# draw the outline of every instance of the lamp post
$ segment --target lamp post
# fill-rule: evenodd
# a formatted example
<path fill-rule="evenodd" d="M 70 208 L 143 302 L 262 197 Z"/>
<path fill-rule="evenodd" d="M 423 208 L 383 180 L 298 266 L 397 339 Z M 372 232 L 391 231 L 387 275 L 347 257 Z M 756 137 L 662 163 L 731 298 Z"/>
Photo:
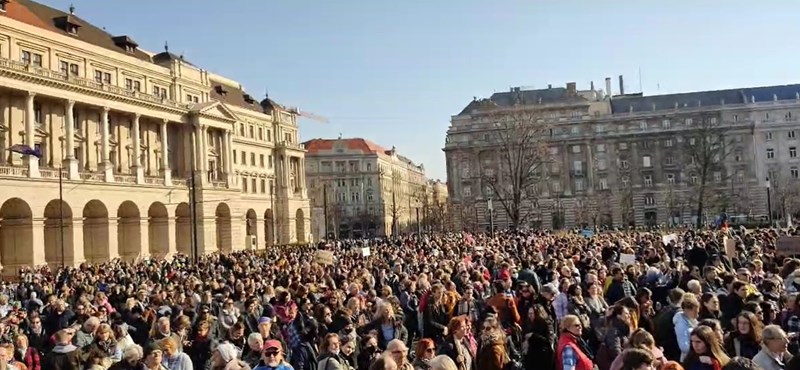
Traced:
<path fill-rule="evenodd" d="M 768 218 L 770 226 L 771 228 L 773 225 L 773 219 L 771 201 L 771 189 L 770 178 L 768 177 L 767 176 L 766 181 L 767 198 L 768 214 Z"/>
<path fill-rule="evenodd" d="M 490 234 L 493 238 L 494 236 L 494 223 L 493 210 L 493 206 L 491 197 L 490 196 L 487 200 L 487 208 L 489 212 L 490 230 Z"/>

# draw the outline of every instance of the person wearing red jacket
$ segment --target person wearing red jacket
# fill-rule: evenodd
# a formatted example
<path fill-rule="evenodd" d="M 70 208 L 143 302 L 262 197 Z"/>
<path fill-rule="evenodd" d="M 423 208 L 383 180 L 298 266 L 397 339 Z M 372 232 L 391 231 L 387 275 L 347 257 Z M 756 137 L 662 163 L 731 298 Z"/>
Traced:
<path fill-rule="evenodd" d="M 579 318 L 574 315 L 567 315 L 562 319 L 560 327 L 561 332 L 556 351 L 556 364 L 557 370 L 593 370 L 594 366 L 587 343 L 582 340 L 583 327 Z"/>

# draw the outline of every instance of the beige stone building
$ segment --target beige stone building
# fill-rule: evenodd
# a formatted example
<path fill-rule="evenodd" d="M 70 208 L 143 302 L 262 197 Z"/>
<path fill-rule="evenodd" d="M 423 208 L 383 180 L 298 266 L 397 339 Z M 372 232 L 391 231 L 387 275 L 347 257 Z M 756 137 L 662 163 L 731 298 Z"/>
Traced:
<path fill-rule="evenodd" d="M 768 207 L 766 185 L 770 177 L 773 216 L 779 218 L 788 213 L 797 213 L 800 209 L 792 194 L 800 194 L 798 147 L 796 121 L 800 114 L 800 85 L 773 86 L 650 96 L 639 94 L 621 94 L 611 96 L 599 90 L 578 91 L 573 82 L 566 86 L 534 90 L 512 88 L 510 92 L 496 93 L 487 99 L 475 99 L 460 113 L 452 117 L 445 147 L 451 212 L 457 228 L 484 230 L 489 225 L 488 199 L 493 197 L 494 220 L 498 227 L 508 226 L 509 220 L 495 193 L 486 186 L 487 173 L 500 147 L 488 139 L 497 126 L 491 121 L 500 115 L 521 111 L 532 112 L 536 124 L 545 126 L 548 133 L 542 141 L 548 150 L 539 180 L 521 200 L 527 217 L 520 227 L 555 228 L 600 225 L 610 226 L 683 224 L 696 222 L 698 197 L 702 194 L 704 205 L 703 219 L 710 222 L 723 211 L 732 216 L 756 218 L 766 218 Z M 721 144 L 702 152 L 710 155 L 707 161 L 698 161 L 703 136 Z M 606 91 L 610 91 L 610 79 L 606 79 Z"/>
<path fill-rule="evenodd" d="M 426 194 L 421 206 L 421 226 L 422 230 L 431 232 L 452 230 L 454 226 L 448 216 L 448 195 L 447 184 L 439 180 L 432 179 L 427 181 L 424 191 Z"/>
<path fill-rule="evenodd" d="M 239 83 L 209 72 L 166 50 L 157 54 L 141 49 L 130 35 L 111 35 L 80 18 L 72 9 L 67 13 L 27 0 L 0 1 L 0 154 L 0 261 L 8 272 L 25 265 L 97 262 L 119 257 L 126 259 L 192 252 L 193 232 L 190 199 L 191 173 L 196 173 L 196 235 L 198 253 L 225 251 L 306 240 L 309 235 L 309 212 L 303 171 L 304 149 L 297 143 L 298 131 L 295 113 L 266 98 L 259 102 L 245 92 Z M 24 157 L 7 149 L 20 143 L 40 150 L 42 158 Z M 59 202 L 59 177 L 63 185 L 63 202 Z"/>
<path fill-rule="evenodd" d="M 305 169 L 309 184 L 309 196 L 311 200 L 313 232 L 315 236 L 326 235 L 326 214 L 327 216 L 327 234 L 342 237 L 373 235 L 390 235 L 397 233 L 417 231 L 418 215 L 424 201 L 427 182 L 423 166 L 397 153 L 395 148 L 388 150 L 368 140 L 360 138 L 334 139 L 313 139 L 304 143 L 307 161 Z"/>

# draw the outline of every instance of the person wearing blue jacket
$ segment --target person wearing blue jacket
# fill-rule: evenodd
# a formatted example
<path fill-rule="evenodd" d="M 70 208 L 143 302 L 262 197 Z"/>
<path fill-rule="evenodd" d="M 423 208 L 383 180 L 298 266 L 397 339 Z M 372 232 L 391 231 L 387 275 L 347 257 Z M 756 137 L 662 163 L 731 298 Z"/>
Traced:
<path fill-rule="evenodd" d="M 681 360 L 682 362 L 689 352 L 691 348 L 691 343 L 690 339 L 692 330 L 697 326 L 697 319 L 699 315 L 700 304 L 695 294 L 689 293 L 685 293 L 681 303 L 681 309 L 677 312 L 675 314 L 672 321 L 674 325 L 677 340 L 681 353 Z"/>

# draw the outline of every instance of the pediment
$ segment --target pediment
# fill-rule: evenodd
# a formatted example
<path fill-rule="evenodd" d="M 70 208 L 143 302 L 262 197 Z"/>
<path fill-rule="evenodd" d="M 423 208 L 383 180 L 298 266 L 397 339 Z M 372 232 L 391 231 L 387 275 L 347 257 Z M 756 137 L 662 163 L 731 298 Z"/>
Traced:
<path fill-rule="evenodd" d="M 42 138 L 49 137 L 50 134 L 47 131 L 37 128 L 36 127 L 35 132 L 34 136 Z"/>
<path fill-rule="evenodd" d="M 231 110 L 223 103 L 216 101 L 207 103 L 195 105 L 192 109 L 192 111 L 208 117 L 218 118 L 224 121 L 234 121 L 234 122 L 239 120 L 236 114 Z"/>

